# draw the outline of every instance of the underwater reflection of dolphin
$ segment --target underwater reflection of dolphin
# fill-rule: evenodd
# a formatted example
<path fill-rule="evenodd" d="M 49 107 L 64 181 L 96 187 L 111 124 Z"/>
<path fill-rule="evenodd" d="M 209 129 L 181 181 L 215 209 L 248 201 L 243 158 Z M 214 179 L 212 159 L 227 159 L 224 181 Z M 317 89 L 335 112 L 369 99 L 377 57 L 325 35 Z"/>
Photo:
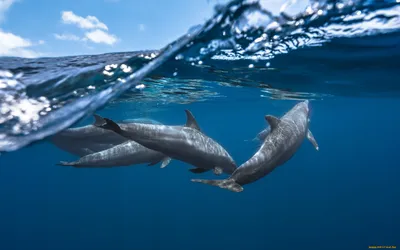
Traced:
<path fill-rule="evenodd" d="M 309 102 L 305 101 L 297 104 L 280 119 L 268 114 L 265 118 L 269 123 L 271 130 L 267 135 L 260 149 L 247 161 L 238 168 L 229 178 L 222 180 L 214 180 L 192 179 L 192 181 L 220 187 L 235 192 L 240 192 L 244 190 L 242 186 L 256 181 L 270 173 L 277 167 L 288 161 L 295 153 L 301 145 L 305 137 L 309 139 L 316 149 L 320 149 L 309 128 Z"/>
<path fill-rule="evenodd" d="M 129 140 L 125 138 L 112 131 L 102 129 L 97 127 L 93 125 L 82 126 L 84 127 L 70 128 L 65 130 L 50 137 L 50 141 L 59 148 L 72 154 L 80 157 L 102 151 L 128 141 Z M 135 119 L 131 119 L 122 121 L 121 123 L 135 123 L 158 124 L 162 124 L 156 121 L 150 119 L 142 118 Z M 95 120 L 102 119 L 99 115 L 94 114 Z"/>
<path fill-rule="evenodd" d="M 174 126 L 147 124 L 132 123 L 128 124 L 117 124 L 110 119 L 104 118 L 105 122 L 101 124 L 96 123 L 96 126 L 113 131 L 128 139 L 135 141 L 148 148 L 162 153 L 170 157 L 192 165 L 197 168 L 189 170 L 194 173 L 202 173 L 211 170 L 216 174 L 220 174 L 224 172 L 228 174 L 232 174 L 236 168 L 236 164 L 230 155 L 222 146 L 212 139 L 201 132 L 199 127 L 195 119 L 189 110 L 185 110 L 187 118 L 186 126 Z"/>

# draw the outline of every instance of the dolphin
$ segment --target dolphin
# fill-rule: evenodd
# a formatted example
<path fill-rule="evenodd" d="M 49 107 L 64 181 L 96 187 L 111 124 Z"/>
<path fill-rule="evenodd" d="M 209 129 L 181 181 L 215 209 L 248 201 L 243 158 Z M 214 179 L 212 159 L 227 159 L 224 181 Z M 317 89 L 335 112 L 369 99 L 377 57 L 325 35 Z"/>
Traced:
<path fill-rule="evenodd" d="M 96 126 L 113 131 L 120 135 L 136 142 L 148 148 L 162 153 L 170 158 L 179 160 L 195 167 L 189 170 L 193 173 L 202 173 L 211 170 L 218 175 L 222 173 L 232 174 L 237 167 L 236 163 L 225 149 L 215 141 L 201 132 L 200 128 L 192 113 L 188 110 L 185 110 L 187 120 L 185 126 L 173 126 L 149 124 L 129 123 L 131 124 L 117 124 L 108 118 L 104 118 L 105 123 L 101 124 L 96 123 Z"/>
<path fill-rule="evenodd" d="M 161 168 L 163 168 L 169 164 L 171 158 L 167 157 L 161 153 L 147 148 L 133 141 L 128 141 L 121 144 L 105 150 L 84 156 L 77 161 L 73 162 L 67 162 L 61 161 L 58 165 L 66 166 L 83 167 L 110 167 L 127 166 L 131 165 L 149 163 L 148 166 L 152 166 L 162 161 Z"/>
<path fill-rule="evenodd" d="M 113 147 L 129 140 L 121 136 L 114 132 L 109 130 L 105 130 L 97 127 L 93 124 L 80 127 L 67 129 L 56 134 L 51 137 L 50 141 L 59 148 L 72 154 L 80 157 L 102 151 Z M 135 123 L 162 124 L 157 121 L 145 118 L 136 118 L 138 119 L 133 119 L 121 121 L 121 123 Z M 94 113 L 95 124 L 97 120 L 97 122 L 102 122 L 102 117 Z"/>
<path fill-rule="evenodd" d="M 287 162 L 295 153 L 301 145 L 306 136 L 318 151 L 319 147 L 314 137 L 309 129 L 309 100 L 297 104 L 283 116 L 279 118 L 269 115 L 264 117 L 269 124 L 271 129 L 258 151 L 247 161 L 237 168 L 235 172 L 227 179 L 219 180 L 192 179 L 191 181 L 215 186 L 235 192 L 240 192 L 244 190 L 242 186 L 256 181 L 267 175 L 277 167 Z"/>

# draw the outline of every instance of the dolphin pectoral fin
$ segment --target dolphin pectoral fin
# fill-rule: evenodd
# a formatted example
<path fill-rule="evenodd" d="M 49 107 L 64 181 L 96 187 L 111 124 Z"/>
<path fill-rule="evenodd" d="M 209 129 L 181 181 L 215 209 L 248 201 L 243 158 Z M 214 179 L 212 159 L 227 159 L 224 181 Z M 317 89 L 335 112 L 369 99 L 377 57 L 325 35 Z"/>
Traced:
<path fill-rule="evenodd" d="M 216 167 L 213 169 L 213 173 L 216 175 L 221 175 L 223 172 L 222 168 L 218 167 Z"/>
<path fill-rule="evenodd" d="M 95 123 L 94 121 L 93 125 L 98 127 L 106 124 L 106 122 L 103 117 L 99 116 L 101 115 L 93 114 L 93 116 L 95 120 Z"/>
<path fill-rule="evenodd" d="M 309 129 L 307 132 L 307 139 L 310 141 L 317 151 L 319 150 L 319 146 L 314 137 L 311 131 Z"/>
<path fill-rule="evenodd" d="M 170 163 L 171 159 L 172 158 L 166 157 L 160 160 L 154 161 L 149 163 L 147 166 L 153 166 L 160 162 L 162 163 L 161 166 L 161 168 L 164 168 L 165 167 Z"/>
<path fill-rule="evenodd" d="M 162 159 L 161 169 L 162 168 L 164 168 L 170 163 L 171 159 L 170 157 L 166 157 Z"/>
<path fill-rule="evenodd" d="M 193 173 L 198 174 L 206 172 L 210 170 L 211 169 L 197 168 L 193 168 L 188 170 L 191 171 Z"/>
<path fill-rule="evenodd" d="M 277 127 L 280 122 L 280 119 L 274 116 L 270 115 L 266 115 L 265 118 L 269 124 L 270 125 L 270 129 L 271 131 Z"/>
<path fill-rule="evenodd" d="M 201 131 L 201 130 L 196 120 L 193 115 L 189 110 L 185 110 L 186 116 L 187 116 L 187 120 L 185 125 L 186 127 L 190 127 L 199 131 Z"/>
<path fill-rule="evenodd" d="M 192 179 L 191 181 L 210 185 L 215 186 L 217 186 L 221 188 L 229 190 L 233 192 L 241 192 L 243 191 L 243 187 L 231 179 L 217 180 L 212 180 L 196 179 Z"/>

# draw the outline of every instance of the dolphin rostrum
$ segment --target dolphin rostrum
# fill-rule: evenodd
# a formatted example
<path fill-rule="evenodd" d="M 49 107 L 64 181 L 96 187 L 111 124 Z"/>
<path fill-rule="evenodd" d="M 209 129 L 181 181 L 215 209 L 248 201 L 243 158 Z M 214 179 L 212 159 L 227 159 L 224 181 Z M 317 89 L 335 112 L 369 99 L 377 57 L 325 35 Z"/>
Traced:
<path fill-rule="evenodd" d="M 117 124 L 110 119 L 104 118 L 105 122 L 101 124 L 96 123 L 96 126 L 113 131 L 120 135 L 136 142 L 148 148 L 159 152 L 171 158 L 176 159 L 194 166 L 190 171 L 194 173 L 202 173 L 211 170 L 217 175 L 223 173 L 232 174 L 237 167 L 236 163 L 225 149 L 215 141 L 200 131 L 200 127 L 192 114 L 189 110 L 185 110 L 187 118 L 185 126 L 173 126 L 149 124 L 141 124 L 137 123 L 125 124 Z"/>
<path fill-rule="evenodd" d="M 222 180 L 214 180 L 192 179 L 193 182 L 197 182 L 215 186 L 235 192 L 240 192 L 244 190 L 242 186 L 256 181 L 270 173 L 277 167 L 288 161 L 295 153 L 301 145 L 306 136 L 317 150 L 320 149 L 309 128 L 309 103 L 307 99 L 306 101 L 297 104 L 280 119 L 270 115 L 264 116 L 269 124 L 271 129 L 260 148 L 251 158 L 240 166 L 236 170 L 229 178 Z"/>
<path fill-rule="evenodd" d="M 59 148 L 72 154 L 80 157 L 102 151 L 123 143 L 129 140 L 109 130 L 105 130 L 97 127 L 93 124 L 75 128 L 70 128 L 60 132 L 54 135 L 50 138 L 50 141 Z M 121 121 L 121 123 L 137 123 L 162 124 L 158 122 L 150 119 L 142 118 L 138 118 L 134 119 Z M 103 121 L 101 116 L 94 114 L 95 122 L 101 122 Z"/>
<path fill-rule="evenodd" d="M 149 163 L 148 166 L 154 165 L 161 161 L 162 162 L 161 169 L 168 165 L 171 159 L 163 154 L 153 150 L 147 148 L 133 141 L 128 141 L 121 144 L 105 150 L 84 156 L 77 161 L 73 162 L 61 162 L 57 165 L 67 166 L 82 167 L 110 167 L 127 166 L 131 165 Z"/>

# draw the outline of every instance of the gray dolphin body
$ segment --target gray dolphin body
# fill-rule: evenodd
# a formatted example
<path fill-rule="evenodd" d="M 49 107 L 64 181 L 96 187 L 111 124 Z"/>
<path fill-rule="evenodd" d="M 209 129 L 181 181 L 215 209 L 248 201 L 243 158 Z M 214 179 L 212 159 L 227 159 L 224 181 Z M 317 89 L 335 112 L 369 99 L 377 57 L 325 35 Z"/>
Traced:
<path fill-rule="evenodd" d="M 104 124 L 96 124 L 96 126 L 111 130 L 150 149 L 160 152 L 169 157 L 192 165 L 197 167 L 189 170 L 194 173 L 202 173 L 211 170 L 216 174 L 226 173 L 231 174 L 235 171 L 237 165 L 227 151 L 218 143 L 201 132 L 199 127 L 195 119 L 189 110 L 185 110 L 187 117 L 187 121 L 185 126 L 174 126 L 147 124 L 117 124 L 111 120 L 106 118 Z"/>
<path fill-rule="evenodd" d="M 84 156 L 77 161 L 73 162 L 61 162 L 58 164 L 63 166 L 86 167 L 111 167 L 126 166 L 138 164 L 142 164 L 149 163 L 148 165 L 153 165 L 157 163 L 162 161 L 161 168 L 165 167 L 169 163 L 171 159 L 163 154 L 153 150 L 147 148 L 133 141 L 128 141 L 121 144 L 105 150 Z"/>
<path fill-rule="evenodd" d="M 306 136 L 318 151 L 318 145 L 309 129 L 309 102 L 305 101 L 297 104 L 280 119 L 269 115 L 265 117 L 269 124 L 271 129 L 260 148 L 251 158 L 240 166 L 229 178 L 222 180 L 210 180 L 192 179 L 192 181 L 220 187 L 235 192 L 240 192 L 244 190 L 242 186 L 256 181 L 270 173 L 277 167 L 288 161 L 296 152 Z"/>
<path fill-rule="evenodd" d="M 114 132 L 109 130 L 105 130 L 97 127 L 92 124 L 86 126 L 74 128 L 70 128 L 60 132 L 50 138 L 50 141 L 59 148 L 72 154 L 80 157 L 102 151 L 113 147 L 129 140 L 121 136 Z M 127 120 L 120 122 L 122 123 L 137 123 L 158 124 L 162 123 L 150 119 L 140 118 L 135 119 Z M 95 119 L 100 118 L 96 115 L 94 115 Z"/>

